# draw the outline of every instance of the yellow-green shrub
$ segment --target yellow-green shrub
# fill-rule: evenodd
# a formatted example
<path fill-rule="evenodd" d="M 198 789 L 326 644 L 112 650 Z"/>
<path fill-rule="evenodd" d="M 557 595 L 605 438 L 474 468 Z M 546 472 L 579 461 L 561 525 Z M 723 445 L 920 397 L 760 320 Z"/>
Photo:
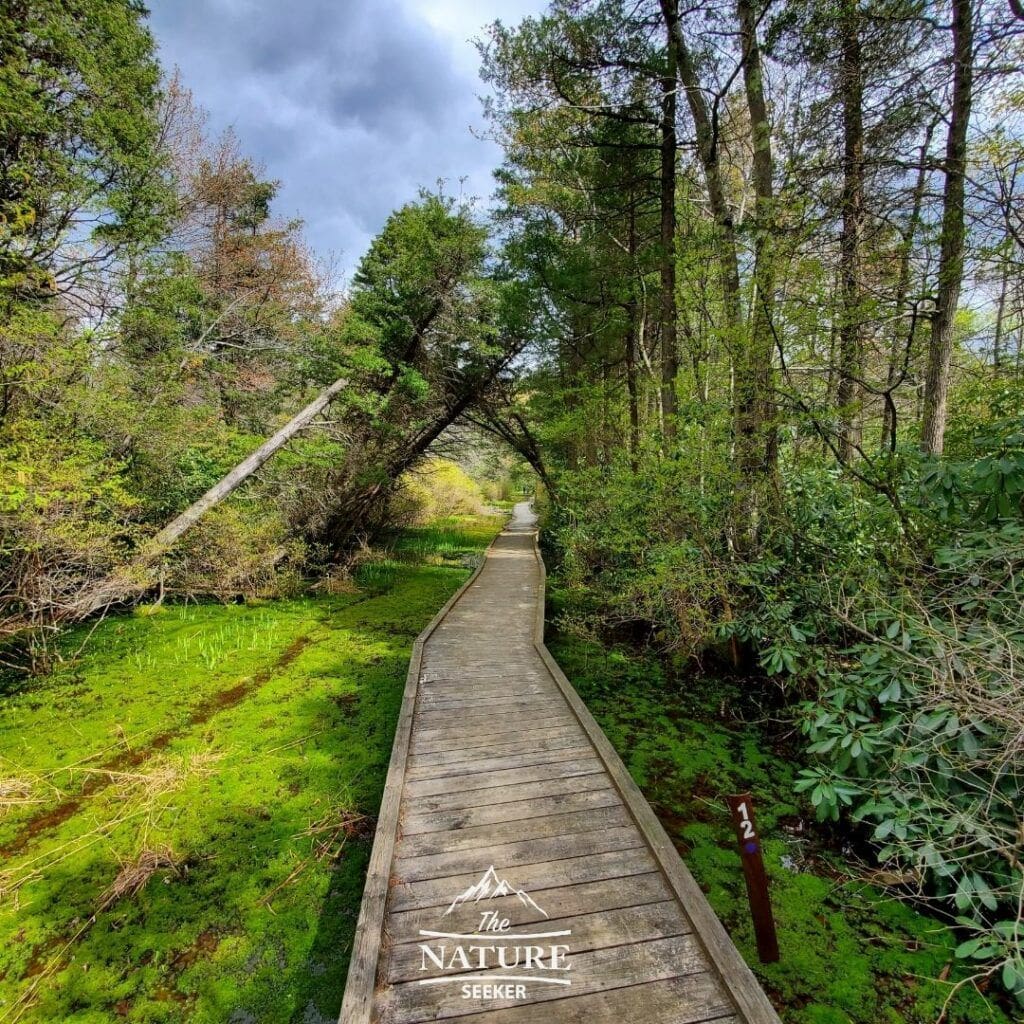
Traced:
<path fill-rule="evenodd" d="M 433 457 L 402 478 L 391 503 L 391 517 L 393 521 L 402 525 L 424 525 L 437 519 L 451 516 L 479 514 L 482 510 L 484 498 L 481 488 L 463 469 L 449 460 Z"/>

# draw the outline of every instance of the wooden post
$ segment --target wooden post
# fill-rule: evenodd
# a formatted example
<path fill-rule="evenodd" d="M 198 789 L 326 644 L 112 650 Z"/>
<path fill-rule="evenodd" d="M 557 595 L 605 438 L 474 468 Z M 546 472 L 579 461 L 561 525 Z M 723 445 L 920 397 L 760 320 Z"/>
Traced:
<path fill-rule="evenodd" d="M 754 927 L 759 957 L 762 963 L 773 963 L 778 961 L 780 956 L 768 888 L 768 882 L 763 860 L 760 837 L 757 832 L 750 793 L 726 797 L 736 831 Z"/>

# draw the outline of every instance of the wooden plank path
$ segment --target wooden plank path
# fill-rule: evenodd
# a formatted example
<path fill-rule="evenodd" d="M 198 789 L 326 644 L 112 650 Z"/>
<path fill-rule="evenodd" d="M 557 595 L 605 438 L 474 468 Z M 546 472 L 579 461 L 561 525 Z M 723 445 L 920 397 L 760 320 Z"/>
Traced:
<path fill-rule="evenodd" d="M 531 510 L 522 503 L 476 573 L 416 640 L 366 883 L 340 1021 L 344 1024 L 402 1024 L 447 1019 L 466 1024 L 701 1024 L 778 1024 L 778 1018 L 617 755 L 543 644 L 544 577 Z"/>

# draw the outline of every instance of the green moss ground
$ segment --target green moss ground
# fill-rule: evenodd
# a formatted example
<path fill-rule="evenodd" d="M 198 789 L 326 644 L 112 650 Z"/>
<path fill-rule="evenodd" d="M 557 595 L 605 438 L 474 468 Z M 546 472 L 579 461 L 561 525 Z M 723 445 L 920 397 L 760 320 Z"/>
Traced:
<path fill-rule="evenodd" d="M 953 955 L 957 940 L 940 922 L 863 884 L 852 882 L 804 824 L 792 788 L 795 764 L 771 749 L 759 727 L 737 720 L 736 710 L 754 711 L 735 686 L 715 680 L 666 682 L 658 662 L 581 640 L 555 636 L 548 646 L 581 694 L 660 817 L 710 901 L 788 1024 L 935 1024 L 957 975 Z M 781 951 L 780 963 L 764 966 L 757 961 L 739 856 L 723 796 L 750 790 L 753 796 L 769 874 Z M 944 1024 L 1005 1024 L 1010 1019 L 970 987 L 964 987 L 951 1004 Z M 947 983 L 936 979 L 952 970 Z"/>
<path fill-rule="evenodd" d="M 82 652 L 51 676 L 8 694 L 0 704 L 0 792 L 9 806 L 0 820 L 0 1019 L 40 1022 L 199 1022 L 319 1024 L 336 1019 L 383 780 L 412 640 L 460 582 L 496 531 L 499 519 L 439 523 L 394 537 L 390 555 L 364 564 L 354 593 L 243 606 L 168 606 L 105 621 Z M 805 826 L 792 791 L 793 765 L 733 712 L 752 707 L 729 683 L 666 682 L 656 661 L 558 637 L 550 645 L 651 800 L 710 900 L 790 1024 L 933 1024 L 950 987 L 936 979 L 951 962 L 955 939 L 936 921 L 850 881 Z M 783 960 L 767 968 L 756 962 L 739 862 L 722 796 L 746 789 L 754 793 L 772 884 Z M 139 892 L 112 899 L 109 887 L 143 849 L 172 855 L 176 867 L 160 866 Z M 947 1024 L 1005 1024 L 1008 1018 L 967 988 L 951 1006 Z M 70 654 L 85 640 L 79 632 L 64 644 Z"/>
<path fill-rule="evenodd" d="M 83 650 L 52 675 L 10 692 L 0 703 L 0 792 L 8 806 L 0 825 L 0 1020 L 85 1024 L 122 1021 L 254 1024 L 335 1021 L 340 1003 L 352 936 L 412 640 L 467 575 L 469 566 L 498 530 L 501 519 L 481 517 L 408 532 L 397 539 L 392 556 L 363 564 L 356 592 L 251 605 L 165 606 L 103 621 Z M 170 857 L 137 892 L 114 897 L 110 889 L 121 871 L 146 850 Z M 86 638 L 82 632 L 67 637 L 65 652 L 74 652 Z"/>

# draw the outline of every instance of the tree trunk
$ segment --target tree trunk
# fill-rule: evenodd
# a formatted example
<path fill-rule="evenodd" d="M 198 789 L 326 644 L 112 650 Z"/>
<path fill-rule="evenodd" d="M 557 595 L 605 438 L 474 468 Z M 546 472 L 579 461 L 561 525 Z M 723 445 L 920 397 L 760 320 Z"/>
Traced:
<path fill-rule="evenodd" d="M 913 195 L 911 214 L 901 244 L 900 263 L 895 303 L 897 315 L 901 315 L 910 290 L 911 260 L 915 238 L 920 222 L 925 187 L 927 180 L 927 161 L 935 125 L 933 121 L 928 127 L 920 150 L 918 174 Z M 897 419 L 894 392 L 904 376 L 917 320 L 916 307 L 906 345 L 901 348 L 902 336 L 894 329 L 889 358 L 882 431 L 882 449 L 895 450 L 897 439 Z"/>
<path fill-rule="evenodd" d="M 542 455 L 540 442 L 536 438 L 521 415 L 514 411 L 509 412 L 507 421 L 502 419 L 501 415 L 490 407 L 484 407 L 478 416 L 467 413 L 465 418 L 471 423 L 507 443 L 511 449 L 523 457 L 535 471 L 554 505 L 558 503 L 558 495 L 554 482 L 547 469 Z"/>
<path fill-rule="evenodd" d="M 723 301 L 722 331 L 732 358 L 733 375 L 731 395 L 736 446 L 735 461 L 739 476 L 734 524 L 736 543 L 749 547 L 756 543 L 763 487 L 772 454 L 764 431 L 768 426 L 764 411 L 770 407 L 771 347 L 751 345 L 744 329 L 736 229 L 726 196 L 726 188 L 719 161 L 717 113 L 710 110 L 679 20 L 670 25 L 675 36 L 680 80 L 685 90 L 694 124 L 697 150 L 707 185 L 709 205 L 715 224 L 716 245 Z M 769 195 L 771 161 L 767 120 L 762 110 L 758 116 L 760 137 L 755 144 L 760 175 L 768 170 Z M 762 88 L 757 40 L 752 35 L 744 55 L 745 74 L 751 75 L 756 94 Z M 750 28 L 754 23 L 752 13 L 748 11 Z"/>
<path fill-rule="evenodd" d="M 744 468 L 749 475 L 766 480 L 774 474 L 777 460 L 777 444 L 774 420 L 773 381 L 774 344 L 773 321 L 775 284 L 774 265 L 774 208 L 771 127 L 766 106 L 760 51 L 757 36 L 757 21 L 752 0 L 736 0 L 742 43 L 744 84 L 750 121 L 753 156 L 752 176 L 755 193 L 754 287 L 747 346 L 743 355 L 748 365 L 741 377 L 749 391 L 741 403 L 749 419 L 744 425 L 748 460 Z M 757 534 L 757 503 L 750 510 L 755 519 L 747 527 L 752 536 Z"/>
<path fill-rule="evenodd" d="M 270 460 L 272 456 L 314 420 L 348 384 L 347 379 L 339 379 L 323 391 L 254 452 L 235 467 L 196 501 L 175 518 L 145 544 L 129 565 L 113 573 L 73 603 L 63 617 L 82 618 L 129 596 L 147 590 L 154 582 L 151 566 L 188 530 L 210 510 L 226 498 L 254 473 Z"/>
<path fill-rule="evenodd" d="M 478 387 L 469 389 L 436 414 L 435 418 L 416 435 L 383 459 L 375 480 L 346 494 L 326 519 L 316 538 L 328 544 L 336 551 L 343 549 L 351 540 L 354 534 L 370 520 L 375 507 L 388 497 L 401 476 L 423 458 L 433 443 L 466 412 L 479 395 L 482 388 L 489 385 L 501 367 L 496 367 L 489 379 L 481 382 Z"/>
<path fill-rule="evenodd" d="M 632 472 L 636 473 L 639 467 L 640 427 L 637 362 L 637 331 L 636 324 L 637 312 L 635 300 L 631 300 L 626 307 L 627 324 L 624 342 L 629 424 L 629 453 Z"/>
<path fill-rule="evenodd" d="M 971 0 L 953 0 L 953 96 L 947 140 L 943 215 L 935 310 L 933 315 L 925 384 L 921 447 L 928 454 L 939 455 L 943 451 L 953 339 L 954 320 L 963 276 L 965 242 L 964 205 L 968 127 L 971 109 L 973 78 L 973 6 Z"/>
<path fill-rule="evenodd" d="M 635 197 L 630 193 L 628 243 L 630 261 L 629 274 L 629 297 L 625 305 L 624 312 L 627 319 L 624 346 L 629 425 L 629 450 L 631 471 L 636 474 L 639 467 L 640 439 L 640 419 L 637 357 L 638 353 L 638 321 L 639 313 L 636 295 L 636 281 L 637 277 L 636 256 L 637 242 Z"/>
<path fill-rule="evenodd" d="M 857 0 L 843 0 L 840 27 L 842 52 L 840 70 L 844 136 L 842 206 L 842 225 L 840 251 L 841 310 L 839 330 L 839 370 L 836 397 L 838 412 L 838 450 L 841 462 L 851 462 L 860 442 L 860 383 L 863 367 L 861 254 L 864 218 L 863 72 L 861 58 L 860 27 Z"/>
<path fill-rule="evenodd" d="M 824 400 L 826 407 L 832 408 L 836 388 L 837 362 L 838 322 L 832 317 L 829 328 L 828 355 L 826 363 L 826 375 Z M 828 437 L 825 432 L 821 432 L 821 453 L 824 458 L 832 455 Z M 836 274 L 835 290 L 838 291 L 838 273 Z"/>
<path fill-rule="evenodd" d="M 713 119 L 698 78 L 693 60 L 684 38 L 679 18 L 670 21 L 671 6 L 669 0 L 660 0 L 668 28 L 675 38 L 679 77 L 686 92 L 688 103 L 694 123 L 698 154 L 705 177 L 711 213 L 716 225 L 716 243 L 725 311 L 725 325 L 727 332 L 731 333 L 730 344 L 735 346 L 742 323 L 739 270 L 735 226 L 727 202 L 724 182 L 718 158 L 718 142 L 717 121 Z"/>
<path fill-rule="evenodd" d="M 662 403 L 665 439 L 669 443 L 675 438 L 677 430 L 676 417 L 678 410 L 676 388 L 678 373 L 675 242 L 676 230 L 676 189 L 677 155 L 676 117 L 677 71 L 678 0 L 661 0 L 667 31 L 666 66 L 661 81 L 660 210 L 660 323 L 662 358 Z"/>
<path fill-rule="evenodd" d="M 1002 350 L 1002 340 L 1004 332 L 1005 313 L 1010 271 L 1010 253 L 1004 253 L 1001 271 L 1001 279 L 993 343 L 993 368 L 997 375 L 1001 368 Z"/>

